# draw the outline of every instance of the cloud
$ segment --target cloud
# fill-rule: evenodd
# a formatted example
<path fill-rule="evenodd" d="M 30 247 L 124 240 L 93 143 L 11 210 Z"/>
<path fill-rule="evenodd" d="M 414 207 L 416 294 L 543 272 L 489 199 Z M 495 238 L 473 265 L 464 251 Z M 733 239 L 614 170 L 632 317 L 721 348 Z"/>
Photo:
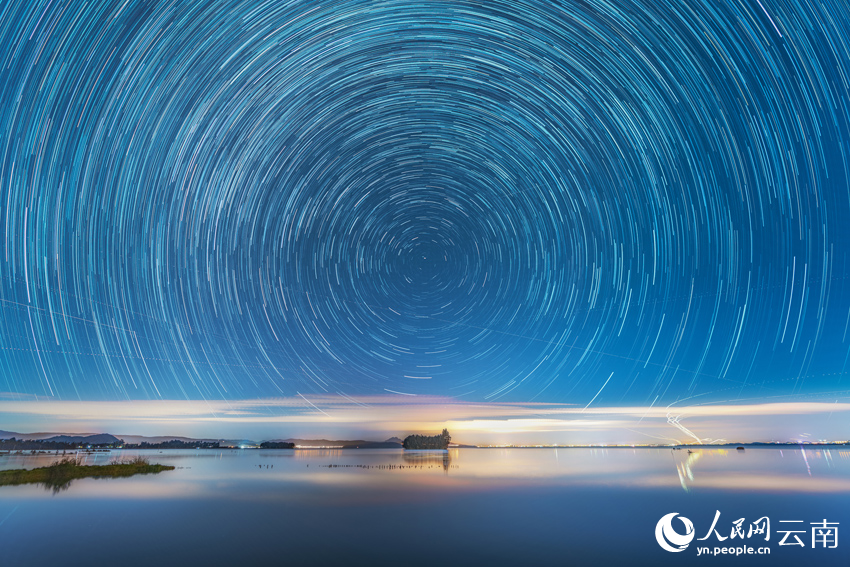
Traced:
<path fill-rule="evenodd" d="M 353 398 L 336 395 L 302 396 L 298 397 L 207 401 L 154 400 L 144 401 L 76 401 L 20 399 L 16 400 L 0 399 L 0 413 L 6 417 L 0 428 L 71 430 L 121 430 L 142 434 L 154 431 L 177 435 L 201 433 L 210 436 L 233 436 L 240 430 L 264 437 L 288 429 L 319 435 L 334 431 L 343 436 L 348 432 L 383 434 L 400 434 L 417 431 L 434 431 L 448 426 L 457 440 L 470 443 L 559 444 L 606 443 L 669 443 L 700 439 L 707 442 L 726 439 L 731 441 L 813 439 L 845 439 L 850 437 L 847 427 L 850 403 L 790 402 L 758 404 L 719 404 L 692 406 L 651 407 L 635 406 L 583 408 L 566 404 L 532 403 L 468 403 L 444 397 L 406 397 L 389 395 Z"/>

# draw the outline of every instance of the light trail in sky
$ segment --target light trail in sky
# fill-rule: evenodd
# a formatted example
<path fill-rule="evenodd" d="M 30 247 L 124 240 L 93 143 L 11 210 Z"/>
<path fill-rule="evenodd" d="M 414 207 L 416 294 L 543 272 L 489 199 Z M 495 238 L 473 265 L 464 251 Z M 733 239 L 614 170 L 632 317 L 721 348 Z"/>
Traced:
<path fill-rule="evenodd" d="M 850 294 L 850 22 L 846 2 L 782 0 L 545 2 L 524 0 L 271 2 L 10 1 L 0 6 L 0 299 L 0 393 L 71 400 L 235 400 L 278 397 L 366 399 L 389 392 L 413 399 L 453 395 L 467 402 L 539 402 L 656 407 L 694 398 L 711 403 L 794 395 L 800 400 L 846 390 Z"/>

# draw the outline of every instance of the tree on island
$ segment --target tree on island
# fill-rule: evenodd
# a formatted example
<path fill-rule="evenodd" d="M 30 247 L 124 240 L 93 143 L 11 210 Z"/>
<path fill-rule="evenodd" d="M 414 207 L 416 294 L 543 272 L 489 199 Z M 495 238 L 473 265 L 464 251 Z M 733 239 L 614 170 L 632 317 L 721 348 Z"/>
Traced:
<path fill-rule="evenodd" d="M 404 449 L 419 450 L 443 450 L 447 449 L 451 441 L 450 435 L 447 429 L 443 429 L 442 433 L 434 436 L 412 435 L 405 438 L 402 445 Z"/>

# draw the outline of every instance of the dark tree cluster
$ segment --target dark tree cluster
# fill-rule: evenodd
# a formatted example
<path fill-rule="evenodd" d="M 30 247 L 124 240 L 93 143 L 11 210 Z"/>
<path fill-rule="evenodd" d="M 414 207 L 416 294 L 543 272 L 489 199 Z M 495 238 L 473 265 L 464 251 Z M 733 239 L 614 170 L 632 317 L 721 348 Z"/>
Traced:
<path fill-rule="evenodd" d="M 447 429 L 443 429 L 442 434 L 433 436 L 411 435 L 405 438 L 402 445 L 404 449 L 421 450 L 443 450 L 448 448 L 451 438 Z"/>
<path fill-rule="evenodd" d="M 295 448 L 295 444 L 288 442 L 264 442 L 260 444 L 260 449 L 291 449 Z"/>
<path fill-rule="evenodd" d="M 193 449 L 197 448 L 208 449 L 219 448 L 219 442 L 217 441 L 208 442 L 204 441 L 190 441 L 186 442 L 175 439 L 174 440 L 166 441 L 159 443 L 153 443 L 143 442 L 139 444 L 129 444 L 125 445 L 125 448 L 132 449 Z"/>

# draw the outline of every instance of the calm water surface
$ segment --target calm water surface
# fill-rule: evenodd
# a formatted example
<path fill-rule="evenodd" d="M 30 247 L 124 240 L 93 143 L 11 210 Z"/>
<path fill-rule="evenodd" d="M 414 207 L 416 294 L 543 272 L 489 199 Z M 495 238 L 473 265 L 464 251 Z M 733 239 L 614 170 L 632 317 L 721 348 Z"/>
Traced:
<path fill-rule="evenodd" d="M 383 450 L 267 450 L 121 451 L 87 458 L 97 464 L 141 454 L 153 461 L 178 467 L 173 471 L 124 479 L 83 479 L 56 493 L 40 486 L 0 487 L 0 565 L 146 565 L 487 565 L 850 565 L 850 450 L 748 449 L 742 452 L 724 450 L 674 451 L 664 449 L 455 449 L 442 453 Z M 666 552 L 656 543 L 655 527 L 661 517 L 673 511 L 693 522 L 695 538 L 683 552 Z M 811 522 L 838 522 L 837 548 L 811 548 Z M 770 548 L 770 556 L 697 556 L 697 546 Z M 0 456 L 0 469 L 37 467 L 51 463 L 53 456 Z M 739 517 L 745 535 L 753 521 L 765 516 L 770 520 L 770 537 L 729 538 Z M 805 547 L 778 545 L 785 531 L 796 529 Z M 704 541 L 717 511 L 721 513 L 715 528 L 725 542 L 712 535 Z M 680 519 L 672 527 L 686 533 Z"/>

